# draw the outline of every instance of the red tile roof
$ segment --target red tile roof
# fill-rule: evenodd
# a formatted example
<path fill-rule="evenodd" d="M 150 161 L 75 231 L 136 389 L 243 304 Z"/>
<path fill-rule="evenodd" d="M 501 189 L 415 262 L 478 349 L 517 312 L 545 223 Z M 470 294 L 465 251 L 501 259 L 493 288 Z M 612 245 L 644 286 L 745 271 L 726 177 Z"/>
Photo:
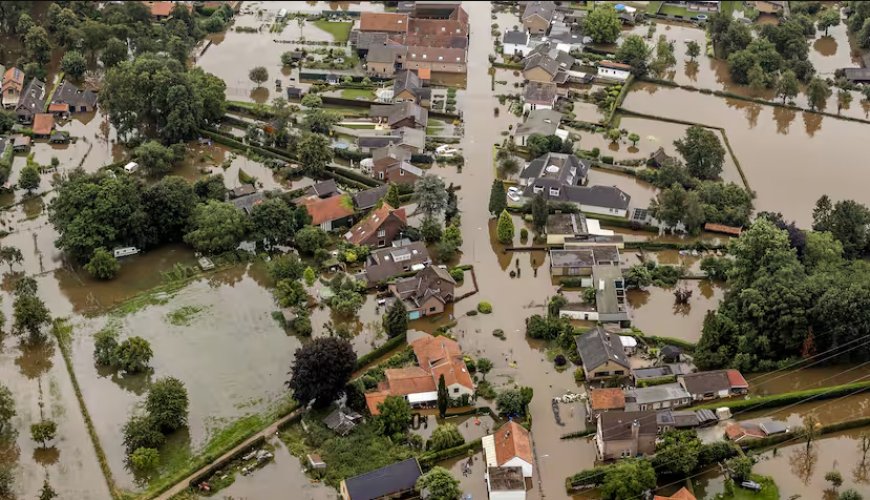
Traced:
<path fill-rule="evenodd" d="M 593 410 L 613 410 L 625 408 L 625 395 L 622 389 L 616 388 L 605 388 L 601 389 L 592 389 L 589 394 L 590 405 Z"/>
<path fill-rule="evenodd" d="M 721 224 L 711 223 L 706 223 L 704 227 L 706 231 L 714 232 L 738 236 L 742 233 L 742 229 L 738 227 L 729 226 Z"/>
<path fill-rule="evenodd" d="M 37 113 L 33 119 L 32 130 L 35 135 L 50 135 L 52 130 L 54 127 L 54 115 L 47 113 Z"/>
<path fill-rule="evenodd" d="M 599 62 L 600 67 L 601 66 L 618 69 L 627 70 L 631 70 L 631 66 L 626 64 L 611 61 L 607 60 L 603 60 Z"/>
<path fill-rule="evenodd" d="M 314 196 L 301 202 L 306 208 L 312 219 L 312 225 L 319 225 L 325 222 L 338 220 L 353 215 L 352 202 L 346 201 L 344 196 L 334 196 L 329 198 L 323 199 Z"/>
<path fill-rule="evenodd" d="M 747 388 L 749 387 L 748 383 L 739 371 L 734 369 L 725 370 L 729 381 L 732 388 Z"/>
<path fill-rule="evenodd" d="M 146 2 L 150 9 L 151 15 L 155 17 L 168 17 L 170 14 L 174 6 L 174 2 L 164 1 L 158 1 L 154 2 Z"/>
<path fill-rule="evenodd" d="M 391 219 L 399 219 L 403 225 L 407 224 L 406 211 L 402 208 L 396 209 L 385 203 L 380 208 L 374 211 L 354 226 L 346 235 L 346 239 L 357 246 L 377 232 L 381 226 Z"/>
<path fill-rule="evenodd" d="M 24 72 L 14 66 L 5 71 L 2 82 L 2 88 L 4 91 L 10 88 L 16 88 L 19 92 L 22 90 L 24 82 Z"/>
<path fill-rule="evenodd" d="M 360 31 L 366 32 L 371 31 L 379 32 L 404 33 L 408 31 L 409 19 L 407 14 L 385 13 L 363 12 L 360 17 Z"/>
<path fill-rule="evenodd" d="M 48 110 L 49 112 L 54 113 L 69 112 L 69 104 L 65 103 L 50 103 Z"/>
<path fill-rule="evenodd" d="M 376 391 L 365 394 L 366 402 L 367 406 L 370 412 L 373 416 L 379 415 L 378 405 L 384 401 L 387 397 L 391 395 L 389 391 Z"/>
<path fill-rule="evenodd" d="M 385 375 L 390 394 L 395 395 L 405 395 L 430 392 L 436 392 L 437 386 L 433 378 L 432 374 L 420 367 L 411 367 L 385 370 Z"/>
<path fill-rule="evenodd" d="M 533 464 L 533 458 L 531 442 L 529 431 L 520 425 L 513 421 L 509 421 L 495 432 L 493 436 L 497 465 L 501 466 L 515 457 L 520 458 L 530 464 Z"/>
<path fill-rule="evenodd" d="M 445 382 L 448 387 L 457 383 L 474 391 L 474 385 L 463 358 L 461 350 L 457 342 L 447 337 L 426 335 L 414 342 L 412 346 L 419 365 L 425 370 L 431 371 L 433 380 L 437 382 L 443 374 L 445 378 Z"/>
<path fill-rule="evenodd" d="M 762 430 L 753 424 L 742 424 L 737 422 L 733 422 L 728 424 L 725 430 L 726 437 L 731 440 L 736 442 L 744 438 L 751 439 L 766 437 Z"/>
<path fill-rule="evenodd" d="M 658 495 L 654 496 L 654 500 L 698 500 L 687 488 L 683 487 L 673 495 L 668 497 Z"/>
<path fill-rule="evenodd" d="M 418 68 L 417 73 L 418 77 L 422 80 L 430 80 L 431 78 L 431 69 L 429 68 Z"/>
<path fill-rule="evenodd" d="M 460 21 L 439 19 L 417 19 L 415 18 L 410 20 L 410 26 L 408 29 L 409 34 L 424 35 L 455 35 L 466 36 L 468 33 L 468 24 Z"/>

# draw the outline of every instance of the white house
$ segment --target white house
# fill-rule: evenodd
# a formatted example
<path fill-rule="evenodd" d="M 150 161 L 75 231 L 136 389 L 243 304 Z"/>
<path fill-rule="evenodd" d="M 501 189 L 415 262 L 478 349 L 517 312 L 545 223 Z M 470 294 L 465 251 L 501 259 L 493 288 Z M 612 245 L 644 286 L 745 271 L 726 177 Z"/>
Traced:
<path fill-rule="evenodd" d="M 525 428 L 513 421 L 509 421 L 493 434 L 482 438 L 482 446 L 484 451 L 487 467 L 521 467 L 524 477 L 531 478 L 533 473 L 533 458 L 530 434 Z"/>
<path fill-rule="evenodd" d="M 624 64 L 606 60 L 604 60 L 598 63 L 597 73 L 598 77 L 622 81 L 625 81 L 630 75 L 631 66 Z"/>
<path fill-rule="evenodd" d="M 526 483 L 521 467 L 487 467 L 486 479 L 490 500 L 526 500 Z"/>
<path fill-rule="evenodd" d="M 520 55 L 524 57 L 533 49 L 529 45 L 529 34 L 525 31 L 514 30 L 508 31 L 506 30 L 502 40 L 503 50 L 503 55 L 507 56 Z"/>

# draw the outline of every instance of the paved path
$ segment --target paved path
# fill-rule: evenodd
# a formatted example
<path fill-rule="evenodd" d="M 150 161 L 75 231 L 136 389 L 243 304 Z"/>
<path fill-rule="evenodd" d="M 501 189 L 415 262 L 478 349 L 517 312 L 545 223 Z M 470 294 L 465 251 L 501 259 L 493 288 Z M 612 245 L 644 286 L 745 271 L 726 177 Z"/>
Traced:
<path fill-rule="evenodd" d="M 188 476 L 160 495 L 155 499 L 160 500 L 167 500 L 187 489 L 190 482 L 195 478 L 207 472 L 215 464 L 230 458 L 251 446 L 254 442 L 262 437 L 267 439 L 271 436 L 277 433 L 279 428 L 305 411 L 305 408 L 299 408 L 271 424 L 265 429 L 252 436 L 229 451 L 225 453 L 212 462 Z"/>

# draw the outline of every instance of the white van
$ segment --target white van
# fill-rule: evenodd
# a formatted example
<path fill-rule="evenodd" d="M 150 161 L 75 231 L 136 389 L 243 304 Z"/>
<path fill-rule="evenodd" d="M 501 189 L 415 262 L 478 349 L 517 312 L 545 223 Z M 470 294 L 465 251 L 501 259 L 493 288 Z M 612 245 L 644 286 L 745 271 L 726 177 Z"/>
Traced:
<path fill-rule="evenodd" d="M 124 171 L 128 173 L 132 173 L 136 172 L 139 168 L 139 167 L 138 163 L 134 162 L 130 162 L 124 166 Z"/>

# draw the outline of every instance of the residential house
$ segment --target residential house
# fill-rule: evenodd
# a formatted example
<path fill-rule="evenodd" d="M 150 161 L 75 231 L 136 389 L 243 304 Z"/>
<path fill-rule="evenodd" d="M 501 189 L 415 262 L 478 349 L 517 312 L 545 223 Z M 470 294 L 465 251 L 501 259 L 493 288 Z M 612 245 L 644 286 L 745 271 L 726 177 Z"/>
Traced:
<path fill-rule="evenodd" d="M 322 181 L 308 187 L 305 192 L 305 197 L 314 196 L 323 199 L 339 195 L 340 193 L 334 179 L 327 179 L 329 180 Z"/>
<path fill-rule="evenodd" d="M 430 106 L 431 94 L 431 89 L 423 86 L 422 82 L 415 71 L 403 70 L 396 74 L 393 89 L 393 102 L 413 102 L 427 108 Z"/>
<path fill-rule="evenodd" d="M 624 391 L 620 388 L 591 388 L 588 393 L 588 397 L 586 401 L 586 408 L 587 420 L 591 421 L 595 421 L 601 413 L 612 411 L 624 411 L 626 408 L 626 400 Z"/>
<path fill-rule="evenodd" d="M 439 1 L 415 1 L 413 9 L 412 16 L 416 18 L 437 19 L 446 19 L 459 20 L 466 23 L 468 22 L 468 15 L 461 6 L 461 1 L 448 1 L 443 0 Z"/>
<path fill-rule="evenodd" d="M 848 67 L 850 68 L 844 68 L 843 72 L 845 79 L 853 83 L 859 83 L 866 84 L 870 83 L 870 67 L 866 67 L 860 68 Z"/>
<path fill-rule="evenodd" d="M 360 16 L 359 27 L 359 32 L 378 32 L 387 33 L 404 34 L 408 32 L 409 18 L 408 14 L 394 13 L 361 12 Z"/>
<path fill-rule="evenodd" d="M 525 500 L 526 496 L 526 482 L 523 476 L 523 472 L 521 467 L 514 467 L 506 466 L 504 467 L 487 467 L 486 477 L 485 477 L 489 494 L 489 500 Z"/>
<path fill-rule="evenodd" d="M 789 16 L 789 1 L 756 0 L 748 3 L 753 4 L 756 10 L 761 14 Z"/>
<path fill-rule="evenodd" d="M 438 47 L 415 45 L 408 45 L 405 55 L 402 68 L 406 69 L 417 70 L 428 70 L 434 73 L 466 73 L 467 67 L 467 53 L 465 48 L 442 47 Z"/>
<path fill-rule="evenodd" d="M 336 409 L 323 419 L 324 425 L 331 430 L 342 436 L 348 435 L 363 419 L 362 415 L 348 408 L 341 407 Z"/>
<path fill-rule="evenodd" d="M 582 50 L 584 46 L 582 33 L 573 28 L 578 24 L 573 24 L 566 22 L 558 21 L 551 24 L 550 32 L 546 37 L 542 37 L 541 42 L 549 42 L 555 45 L 557 49 L 570 55 L 571 51 L 578 50 Z"/>
<path fill-rule="evenodd" d="M 615 186 L 566 186 L 556 189 L 544 189 L 544 186 L 528 185 L 521 196 L 527 201 L 531 200 L 535 195 L 540 194 L 549 201 L 570 203 L 578 207 L 580 211 L 587 213 L 625 217 L 628 212 L 631 196 Z"/>
<path fill-rule="evenodd" d="M 462 352 L 457 342 L 449 337 L 425 335 L 411 343 L 418 365 L 413 367 L 385 370 L 385 379 L 379 386 L 377 391 L 366 394 L 367 407 L 373 415 L 379 414 L 378 404 L 389 396 L 404 396 L 413 407 L 431 407 L 437 400 L 437 388 L 441 377 L 444 377 L 446 387 L 451 398 L 470 397 L 474 392 L 474 384 L 463 358 Z"/>
<path fill-rule="evenodd" d="M 23 91 L 24 83 L 24 72 L 16 67 L 9 67 L 3 74 L 2 85 L 0 95 L 0 101 L 5 109 L 12 109 L 16 107 Z"/>
<path fill-rule="evenodd" d="M 427 19 L 411 17 L 408 34 L 404 38 L 405 44 L 409 46 L 422 46 L 448 48 L 467 49 L 469 28 L 468 20 L 448 19 Z"/>
<path fill-rule="evenodd" d="M 343 500 L 371 500 L 393 498 L 401 498 L 405 495 L 414 495 L 416 482 L 423 474 L 416 458 L 410 458 L 403 461 L 386 466 L 342 481 L 339 489 Z"/>
<path fill-rule="evenodd" d="M 619 266 L 607 263 L 603 265 L 597 263 L 592 270 L 592 283 L 596 292 L 595 306 L 596 316 L 590 319 L 603 323 L 617 323 L 624 327 L 630 326 L 629 309 L 627 303 L 626 285 Z M 634 342 L 636 347 L 636 340 L 632 337 L 622 336 L 622 342 L 627 354 L 633 354 L 635 347 L 625 346 L 626 342 Z"/>
<path fill-rule="evenodd" d="M 674 409 L 686 406 L 692 403 L 692 397 L 680 384 L 675 383 L 650 386 L 648 387 L 630 389 L 626 391 L 625 399 L 627 411 L 640 411 L 668 409 Z"/>
<path fill-rule="evenodd" d="M 557 87 L 555 83 L 539 82 L 530 81 L 525 86 L 523 94 L 523 110 L 527 112 L 538 109 L 553 109 L 557 99 Z"/>
<path fill-rule="evenodd" d="M 253 192 L 253 193 L 238 197 L 234 197 L 230 201 L 235 207 L 240 209 L 250 216 L 254 207 L 263 203 L 267 198 L 266 193 L 262 192 Z"/>
<path fill-rule="evenodd" d="M 565 186 L 585 185 L 588 179 L 589 163 L 572 154 L 549 152 L 531 161 L 520 174 L 519 182 L 521 186 L 533 186 L 535 194 L 549 189 L 551 196 L 558 196 L 559 189 Z"/>
<path fill-rule="evenodd" d="M 383 284 L 395 277 L 409 272 L 422 270 L 432 262 L 424 242 L 412 242 L 405 240 L 394 241 L 390 247 L 372 251 L 366 259 L 364 275 L 368 286 L 372 287 Z"/>
<path fill-rule="evenodd" d="M 568 79 L 569 75 L 568 73 L 575 62 L 575 59 L 565 52 L 558 49 L 557 44 L 549 42 L 544 42 L 532 49 L 527 57 L 523 59 L 523 75 L 525 79 L 529 81 L 548 82 L 559 84 L 564 84 Z"/>
<path fill-rule="evenodd" d="M 725 429 L 725 437 L 730 440 L 737 443 L 766 437 L 766 435 L 759 425 L 757 424 L 745 422 L 730 422 Z"/>
<path fill-rule="evenodd" d="M 404 102 L 388 105 L 383 105 L 375 104 L 370 107 L 370 116 L 377 118 L 392 129 L 396 129 L 406 127 L 425 130 L 428 122 L 428 110 L 413 102 Z"/>
<path fill-rule="evenodd" d="M 614 80 L 623 81 L 627 80 L 631 73 L 631 66 L 626 64 L 605 60 L 603 60 L 598 63 L 597 72 L 597 77 Z"/>
<path fill-rule="evenodd" d="M 695 496 L 685 487 L 681 487 L 677 492 L 670 496 L 655 495 L 653 500 L 697 500 Z"/>
<path fill-rule="evenodd" d="M 385 197 L 389 189 L 389 185 L 383 185 L 377 187 L 354 193 L 351 196 L 354 205 L 358 211 L 366 211 L 377 205 L 379 201 Z"/>
<path fill-rule="evenodd" d="M 647 163 L 649 165 L 656 168 L 660 168 L 668 165 L 672 165 L 676 163 L 677 159 L 673 157 L 668 155 L 665 151 L 663 147 L 659 147 L 655 152 L 651 153 Z"/>
<path fill-rule="evenodd" d="M 523 12 L 521 19 L 523 26 L 529 33 L 536 34 L 544 34 L 550 29 L 550 25 L 553 21 L 556 7 L 555 3 L 551 1 L 532 1 L 527 3 Z"/>
<path fill-rule="evenodd" d="M 676 346 L 670 345 L 665 345 L 660 349 L 659 356 L 662 361 L 666 363 L 678 363 L 681 359 L 683 353 L 681 348 Z"/>
<path fill-rule="evenodd" d="M 422 153 L 425 149 L 425 140 L 426 134 L 425 130 L 408 127 L 402 127 L 402 128 L 391 130 L 386 134 L 376 131 L 376 135 L 364 135 L 357 138 L 357 145 L 362 152 L 366 153 L 370 153 L 377 149 L 389 146 L 395 146 L 405 150 L 412 155 Z"/>
<path fill-rule="evenodd" d="M 251 184 L 243 184 L 230 189 L 227 192 L 228 197 L 231 199 L 237 198 L 249 195 L 254 193 L 258 190 Z"/>
<path fill-rule="evenodd" d="M 392 146 L 388 146 L 374 151 L 373 156 L 372 175 L 377 179 L 388 183 L 403 184 L 413 184 L 420 178 L 425 175 L 422 169 L 411 164 L 409 160 L 411 155 L 407 150 Z"/>
<path fill-rule="evenodd" d="M 316 196 L 310 196 L 303 199 L 298 202 L 300 205 L 305 206 L 312 220 L 311 224 L 317 226 L 326 231 L 330 231 L 342 227 L 350 227 L 354 214 L 353 205 L 349 196 L 342 195 L 323 199 Z"/>
<path fill-rule="evenodd" d="M 36 113 L 33 118 L 33 122 L 31 128 L 33 132 L 33 137 L 46 139 L 49 138 L 54 128 L 54 115 L 47 113 Z"/>
<path fill-rule="evenodd" d="M 639 385 L 644 382 L 656 380 L 662 380 L 667 379 L 676 382 L 676 377 L 672 370 L 669 366 L 665 365 L 666 366 L 661 366 L 642 368 L 632 370 L 632 381 L 635 385 Z"/>
<path fill-rule="evenodd" d="M 392 44 L 371 46 L 368 51 L 366 57 L 366 70 L 368 74 L 381 77 L 391 77 L 400 66 L 399 61 L 407 50 L 404 46 Z"/>
<path fill-rule="evenodd" d="M 615 234 L 613 230 L 601 229 L 599 220 L 589 219 L 581 213 L 557 213 L 549 215 L 545 229 L 548 245 L 569 248 L 577 246 L 614 246 L 621 250 L 624 246 L 623 236 Z"/>
<path fill-rule="evenodd" d="M 512 420 L 502 426 L 491 435 L 484 436 L 481 442 L 487 467 L 520 467 L 522 471 L 522 477 L 531 478 L 533 474 L 533 466 L 534 460 L 529 430 Z"/>
<path fill-rule="evenodd" d="M 529 35 L 526 31 L 514 30 L 506 30 L 502 40 L 502 51 L 503 55 L 508 56 L 520 55 L 526 57 L 532 48 L 529 45 Z"/>
<path fill-rule="evenodd" d="M 624 376 L 630 373 L 630 364 L 624 352 L 618 335 L 612 335 L 600 326 L 596 326 L 588 333 L 575 337 L 578 352 L 581 358 L 586 380 L 591 381 L 600 381 L 614 376 L 619 377 Z"/>
<path fill-rule="evenodd" d="M 651 455 L 655 453 L 655 445 L 658 428 L 657 413 L 652 411 L 643 411 L 627 412 L 613 411 L 599 414 L 595 439 L 598 459 L 603 461 L 614 460 L 622 458 Z"/>
<path fill-rule="evenodd" d="M 20 134 L 12 135 L 12 145 L 13 151 L 17 153 L 22 152 L 28 151 L 31 145 L 31 137 Z"/>
<path fill-rule="evenodd" d="M 407 228 L 407 216 L 404 208 L 394 208 L 385 202 L 381 207 L 375 210 L 351 228 L 344 236 L 345 240 L 355 245 L 364 245 L 374 248 L 384 248 L 398 238 Z"/>
<path fill-rule="evenodd" d="M 40 80 L 33 78 L 23 92 L 15 108 L 15 112 L 20 123 L 27 124 L 32 123 L 34 116 L 39 113 L 42 113 L 45 109 L 46 91 L 47 93 L 46 84 Z"/>
<path fill-rule="evenodd" d="M 577 247 L 569 249 L 551 249 L 549 253 L 551 275 L 555 277 L 588 277 L 593 275 L 593 268 L 607 266 L 619 268 L 620 261 L 619 250 L 614 246 L 590 246 L 588 247 Z"/>
<path fill-rule="evenodd" d="M 85 113 L 95 111 L 97 106 L 97 94 L 90 90 L 83 90 L 79 88 L 65 79 L 55 91 L 53 95 L 49 110 L 53 113 Z M 64 105 L 68 108 L 66 110 L 62 109 Z"/>
<path fill-rule="evenodd" d="M 562 114 L 556 110 L 550 109 L 537 109 L 530 112 L 525 121 L 516 128 L 514 135 L 517 144 L 525 147 L 528 138 L 534 135 L 542 135 L 544 136 L 555 135 L 564 140 L 568 138 L 568 132 L 560 127 L 560 122 L 562 118 Z"/>
<path fill-rule="evenodd" d="M 188 4 L 168 1 L 145 1 L 145 5 L 149 8 L 151 16 L 156 20 L 164 20 L 169 18 L 175 5 L 181 5 L 187 7 L 188 10 L 192 10 L 192 5 Z"/>
<path fill-rule="evenodd" d="M 748 383 L 738 370 L 727 369 L 686 374 L 678 377 L 678 381 L 695 401 L 700 401 L 748 394 Z"/>
<path fill-rule="evenodd" d="M 396 299 L 403 301 L 408 312 L 409 319 L 414 320 L 427 316 L 441 314 L 449 303 L 454 302 L 456 282 L 445 269 L 438 266 L 429 266 L 422 270 L 412 277 L 402 278 L 389 285 L 389 290 Z"/>

